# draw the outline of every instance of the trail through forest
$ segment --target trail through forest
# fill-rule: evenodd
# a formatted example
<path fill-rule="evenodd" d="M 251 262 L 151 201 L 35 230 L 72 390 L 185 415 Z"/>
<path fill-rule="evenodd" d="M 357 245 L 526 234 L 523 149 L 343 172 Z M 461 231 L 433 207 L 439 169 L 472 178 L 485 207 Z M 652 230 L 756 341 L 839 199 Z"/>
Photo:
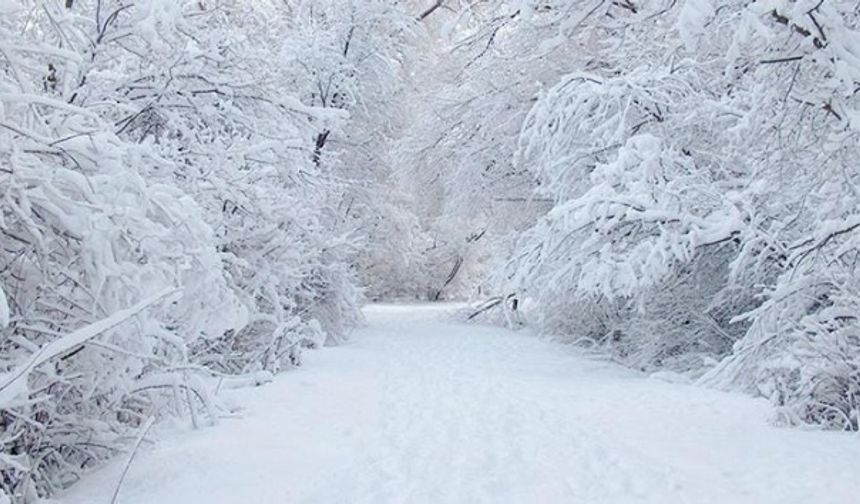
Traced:
<path fill-rule="evenodd" d="M 307 366 L 280 376 L 274 383 L 230 397 L 243 407 L 241 415 L 191 433 L 153 433 L 158 441 L 138 453 L 121 488 L 120 504 L 249 503 L 586 503 L 845 504 L 860 495 L 857 461 L 860 456 L 856 435 L 774 428 L 766 422 L 772 411 L 765 401 L 649 378 L 605 362 L 584 359 L 569 348 L 514 331 L 451 322 L 446 307 L 428 306 L 373 306 L 366 309 L 368 323 L 347 345 L 307 353 Z M 108 504 L 125 463 L 121 456 L 58 499 L 64 504 Z"/>

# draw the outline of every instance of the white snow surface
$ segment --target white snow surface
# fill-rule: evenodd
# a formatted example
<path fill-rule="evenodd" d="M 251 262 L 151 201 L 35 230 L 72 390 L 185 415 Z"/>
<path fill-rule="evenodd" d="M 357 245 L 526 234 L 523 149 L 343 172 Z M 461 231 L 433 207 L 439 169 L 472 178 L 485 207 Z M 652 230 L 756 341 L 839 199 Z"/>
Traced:
<path fill-rule="evenodd" d="M 305 366 L 259 388 L 224 391 L 243 406 L 241 418 L 222 420 L 218 425 L 189 432 L 160 428 L 154 435 L 158 441 L 137 454 L 120 492 L 120 504 L 445 503 L 593 503 L 846 504 L 860 496 L 860 438 L 855 434 L 782 429 L 769 426 L 770 406 L 762 400 L 652 379 L 608 363 L 582 358 L 570 347 L 544 341 L 522 332 L 451 322 L 443 306 L 386 306 L 367 307 L 368 324 L 346 345 L 306 354 Z M 126 460 L 122 457 L 87 477 L 59 500 L 63 504 L 108 504 Z"/>

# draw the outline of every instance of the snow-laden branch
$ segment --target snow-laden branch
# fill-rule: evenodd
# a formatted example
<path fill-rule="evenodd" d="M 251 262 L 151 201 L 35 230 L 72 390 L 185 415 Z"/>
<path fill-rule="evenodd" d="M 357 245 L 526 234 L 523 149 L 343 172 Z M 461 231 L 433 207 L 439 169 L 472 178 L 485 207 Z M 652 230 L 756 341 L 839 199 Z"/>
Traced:
<path fill-rule="evenodd" d="M 70 351 L 105 332 L 112 329 L 157 303 L 176 293 L 178 289 L 169 289 L 142 301 L 126 309 L 118 311 L 112 315 L 59 338 L 39 348 L 26 362 L 14 369 L 0 376 L 0 404 L 7 405 L 17 396 L 26 392 L 28 377 L 36 368 L 52 359 Z"/>

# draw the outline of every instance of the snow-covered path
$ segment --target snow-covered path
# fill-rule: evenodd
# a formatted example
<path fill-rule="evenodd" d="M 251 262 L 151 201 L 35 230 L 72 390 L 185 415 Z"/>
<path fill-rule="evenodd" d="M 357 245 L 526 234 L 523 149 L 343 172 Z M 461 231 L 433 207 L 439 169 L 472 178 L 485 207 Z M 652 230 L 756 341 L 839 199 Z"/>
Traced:
<path fill-rule="evenodd" d="M 844 504 L 860 501 L 860 438 L 854 435 L 770 428 L 767 424 L 768 404 L 754 399 L 649 379 L 614 366 L 577 357 L 571 349 L 500 329 L 442 322 L 439 307 L 369 307 L 369 324 L 346 346 L 309 353 L 306 366 L 258 389 L 237 391 L 237 400 L 246 408 L 242 419 L 226 419 L 214 427 L 171 435 L 139 453 L 121 490 L 120 504 L 136 504 L 463 503 L 595 503 Z M 87 478 L 60 500 L 65 504 L 108 504 L 124 461 L 119 460 Z"/>

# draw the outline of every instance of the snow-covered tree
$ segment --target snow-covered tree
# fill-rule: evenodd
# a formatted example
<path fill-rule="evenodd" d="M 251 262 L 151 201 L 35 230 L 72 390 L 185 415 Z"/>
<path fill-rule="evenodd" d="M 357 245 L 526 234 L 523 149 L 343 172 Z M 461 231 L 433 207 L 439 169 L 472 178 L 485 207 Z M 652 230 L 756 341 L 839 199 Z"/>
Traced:
<path fill-rule="evenodd" d="M 189 415 L 194 423 L 212 407 L 204 377 L 275 370 L 298 362 L 300 346 L 339 341 L 358 318 L 359 295 L 350 262 L 356 253 L 357 238 L 338 227 L 330 209 L 340 201 L 345 183 L 322 170 L 314 160 L 314 134 L 341 125 L 349 116 L 340 110 L 304 104 L 287 65 L 278 63 L 285 29 L 293 30 L 281 4 L 236 5 L 232 2 L 104 1 L 34 1 L 4 3 L 0 108 L 2 160 L 0 171 L 0 283 L 3 293 L 0 350 L 0 490 L 17 502 L 30 502 L 74 482 L 81 471 L 118 451 L 129 433 L 148 418 L 172 414 Z"/>
<path fill-rule="evenodd" d="M 0 500 L 29 503 L 73 483 L 82 471 L 121 450 L 128 435 L 153 418 L 187 415 L 195 425 L 212 416 L 211 377 L 252 376 L 255 383 L 301 360 L 301 348 L 339 343 L 360 320 L 361 299 L 494 297 L 486 306 L 524 306 L 528 320 L 545 330 L 603 350 L 627 365 L 648 371 L 665 368 L 689 373 L 708 385 L 742 389 L 773 398 L 782 421 L 860 430 L 860 292 L 857 287 L 860 130 L 860 15 L 852 5 L 824 0 L 622 0 L 259 0 L 0 0 Z"/>
<path fill-rule="evenodd" d="M 790 421 L 808 421 L 857 430 L 857 347 L 851 310 L 856 199 L 854 187 L 857 140 L 852 118 L 855 114 L 857 15 L 851 8 L 826 2 L 740 2 L 716 4 L 693 0 L 628 6 L 610 16 L 595 16 L 588 2 L 569 2 L 591 18 L 567 34 L 594 56 L 541 95 L 524 123 L 516 164 L 535 173 L 540 194 L 555 201 L 555 206 L 523 240 L 506 273 L 513 289 L 538 298 L 539 317 L 574 327 L 588 327 L 593 339 L 616 348 L 621 359 L 641 367 L 675 364 L 701 373 L 710 357 L 727 359 L 706 377 L 707 383 L 739 383 L 775 398 Z M 624 37 L 603 37 L 609 30 L 624 30 Z M 704 354 L 697 364 L 683 354 Z"/>
<path fill-rule="evenodd" d="M 9 313 L 0 339 L 2 450 L 0 487 L 14 497 L 29 501 L 38 493 L 49 493 L 75 480 L 79 470 L 113 453 L 124 430 L 167 408 L 172 391 L 186 390 L 195 411 L 206 399 L 188 368 L 187 345 L 200 338 L 213 337 L 241 327 L 245 310 L 230 288 L 214 244 L 214 234 L 194 200 L 173 185 L 145 179 L 144 174 L 166 162 L 147 146 L 125 142 L 102 112 L 106 103 L 85 103 L 79 91 L 84 75 L 82 68 L 93 63 L 93 45 L 74 43 L 85 39 L 76 14 L 55 2 L 19 6 L 3 16 L 5 70 L 0 81 L 2 112 L 2 204 L 0 228 L 3 238 L 0 273 Z"/>

